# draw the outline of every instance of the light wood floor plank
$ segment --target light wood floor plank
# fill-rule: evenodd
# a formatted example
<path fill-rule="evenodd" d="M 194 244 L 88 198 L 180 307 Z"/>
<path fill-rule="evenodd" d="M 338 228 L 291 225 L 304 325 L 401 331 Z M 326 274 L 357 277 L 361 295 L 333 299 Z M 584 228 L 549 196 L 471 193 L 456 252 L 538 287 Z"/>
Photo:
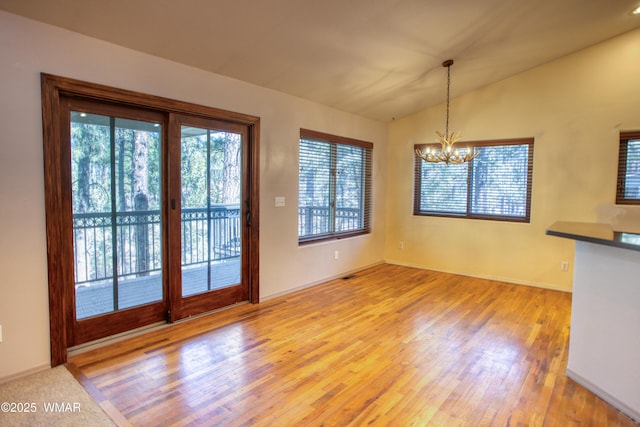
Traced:
<path fill-rule="evenodd" d="M 628 418 L 565 376 L 570 328 L 571 294 L 392 265 L 381 265 L 360 272 L 345 280 L 339 279 L 256 305 L 240 305 L 217 313 L 183 322 L 71 358 L 70 363 L 103 405 L 117 409 L 123 420 L 135 426 L 203 425 L 258 426 L 382 425 L 485 426 L 638 426 Z"/>

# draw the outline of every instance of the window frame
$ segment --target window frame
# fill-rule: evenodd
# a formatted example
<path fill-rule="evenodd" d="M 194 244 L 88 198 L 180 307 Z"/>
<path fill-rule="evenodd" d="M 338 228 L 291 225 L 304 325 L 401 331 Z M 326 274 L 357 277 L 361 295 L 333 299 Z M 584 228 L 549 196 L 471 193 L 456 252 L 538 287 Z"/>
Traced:
<path fill-rule="evenodd" d="M 413 215 L 420 216 L 426 216 L 473 219 L 501 221 L 523 223 L 530 223 L 531 219 L 531 215 L 533 172 L 534 138 L 530 138 L 519 138 L 495 140 L 473 141 L 462 141 L 456 143 L 458 147 L 473 149 L 477 148 L 516 145 L 528 145 L 526 204 L 524 216 L 491 215 L 485 214 L 479 214 L 471 212 L 471 205 L 472 191 L 467 191 L 466 204 L 466 208 L 464 213 L 458 213 L 420 210 L 421 201 L 422 175 L 422 167 L 426 162 L 414 154 L 414 181 L 413 204 Z M 416 149 L 423 150 L 427 148 L 431 148 L 437 150 L 441 147 L 439 143 L 429 143 L 425 144 L 414 144 L 414 153 Z M 473 163 L 477 160 L 472 160 L 469 165 L 467 171 L 467 183 L 468 189 L 472 189 L 472 171 Z M 446 167 L 454 167 L 457 165 L 450 165 Z"/>
<path fill-rule="evenodd" d="M 334 135 L 322 132 L 301 128 L 298 144 L 298 246 L 320 242 L 347 238 L 371 233 L 371 221 L 372 178 L 373 160 L 373 143 L 346 137 Z M 330 174 L 329 191 L 329 219 L 332 223 L 329 232 L 300 236 L 300 147 L 303 139 L 331 144 L 331 152 L 336 152 L 339 145 L 354 146 L 365 149 L 365 157 L 363 166 L 364 176 L 362 177 L 364 184 L 361 196 L 363 203 L 363 227 L 355 230 L 343 231 L 336 231 L 336 201 L 337 197 L 336 190 L 336 174 Z M 338 156 L 330 155 L 330 161 L 336 161 Z"/>
<path fill-rule="evenodd" d="M 619 141 L 618 170 L 616 185 L 616 204 L 625 205 L 640 205 L 640 198 L 630 198 L 625 196 L 626 184 L 627 160 L 628 148 L 628 142 L 632 140 L 640 140 L 640 130 L 638 131 L 632 131 L 620 132 Z"/>

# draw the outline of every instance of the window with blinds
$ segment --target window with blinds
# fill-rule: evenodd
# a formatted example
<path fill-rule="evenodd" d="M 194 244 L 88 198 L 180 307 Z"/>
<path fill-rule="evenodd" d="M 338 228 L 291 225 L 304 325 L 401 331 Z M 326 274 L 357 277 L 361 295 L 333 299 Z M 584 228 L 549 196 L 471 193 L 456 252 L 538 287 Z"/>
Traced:
<path fill-rule="evenodd" d="M 429 163 L 415 156 L 414 189 L 414 215 L 444 216 L 500 220 L 520 222 L 530 222 L 530 217 L 533 159 L 533 138 L 522 139 L 460 143 L 462 155 L 466 149 L 479 150 L 479 156 L 471 162 L 459 164 Z M 425 149 L 431 145 L 415 145 L 413 149 Z M 440 149 L 439 145 L 432 145 L 431 149 Z"/>
<path fill-rule="evenodd" d="M 620 142 L 618 172 L 616 199 L 616 203 L 621 204 L 640 204 L 640 131 L 632 132 L 621 132 L 620 137 Z"/>
<path fill-rule="evenodd" d="M 299 219 L 298 230 L 299 244 L 322 240 L 342 238 L 370 232 L 371 177 L 373 143 L 301 129 L 299 151 Z"/>

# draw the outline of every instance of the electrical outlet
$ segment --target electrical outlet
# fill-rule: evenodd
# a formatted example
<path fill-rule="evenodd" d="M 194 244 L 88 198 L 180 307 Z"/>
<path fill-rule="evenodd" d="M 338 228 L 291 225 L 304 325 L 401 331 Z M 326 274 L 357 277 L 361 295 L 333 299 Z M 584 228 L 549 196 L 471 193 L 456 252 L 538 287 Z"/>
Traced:
<path fill-rule="evenodd" d="M 2 333 L 2 325 L 0 325 L 0 344 L 3 340 Z"/>
<path fill-rule="evenodd" d="M 337 260 L 339 259 L 339 251 L 336 250 L 334 253 L 334 259 Z"/>
<path fill-rule="evenodd" d="M 561 264 L 560 269 L 561 267 L 561 271 L 565 272 L 568 271 L 568 262 L 566 261 L 562 261 Z"/>
<path fill-rule="evenodd" d="M 285 197 L 283 196 L 276 196 L 275 199 L 275 207 L 284 207 L 285 205 Z"/>
<path fill-rule="evenodd" d="M 402 250 L 404 249 L 404 243 L 405 242 L 401 241 L 399 243 L 399 249 Z"/>

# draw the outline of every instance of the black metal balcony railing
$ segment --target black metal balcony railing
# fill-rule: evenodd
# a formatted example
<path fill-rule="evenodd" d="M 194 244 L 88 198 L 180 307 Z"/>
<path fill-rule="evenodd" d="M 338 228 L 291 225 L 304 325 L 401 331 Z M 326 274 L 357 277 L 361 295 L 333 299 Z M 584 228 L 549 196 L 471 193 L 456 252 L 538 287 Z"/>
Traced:
<path fill-rule="evenodd" d="M 298 236 L 307 236 L 326 233 L 332 228 L 329 226 L 330 214 L 330 208 L 326 207 L 318 207 L 311 206 L 307 207 L 299 207 Z M 336 208 L 335 231 L 338 232 L 356 230 L 363 227 L 362 222 L 362 213 L 360 208 Z"/>
<path fill-rule="evenodd" d="M 73 215 L 73 225 L 75 280 L 76 285 L 88 285 L 92 283 L 113 280 L 115 264 L 119 280 L 149 275 L 153 272 L 160 271 L 162 263 L 161 236 L 161 216 L 159 210 L 110 213 L 83 213 Z M 182 266 L 197 266 L 205 264 L 208 260 L 218 261 L 239 257 L 241 252 L 241 236 L 240 211 L 238 205 L 214 206 L 207 216 L 207 209 L 183 209 L 181 216 Z M 304 235 L 318 234 L 328 230 L 329 209 L 321 207 L 300 207 L 299 212 L 299 231 Z M 341 208 L 336 210 L 336 231 L 349 231 L 361 227 L 362 220 L 360 210 L 356 208 Z M 119 248 L 114 255 L 113 247 Z"/>
<path fill-rule="evenodd" d="M 160 210 L 110 213 L 92 213 L 74 214 L 73 221 L 75 280 L 76 285 L 84 285 L 113 279 L 115 263 L 119 279 L 144 276 L 161 269 L 162 262 Z M 241 232 L 239 206 L 216 206 L 209 210 L 209 216 L 206 208 L 198 209 L 183 209 L 181 214 L 182 266 L 202 265 L 209 260 L 217 261 L 238 257 L 240 253 Z M 114 246 L 118 248 L 116 256 L 113 250 Z"/>

